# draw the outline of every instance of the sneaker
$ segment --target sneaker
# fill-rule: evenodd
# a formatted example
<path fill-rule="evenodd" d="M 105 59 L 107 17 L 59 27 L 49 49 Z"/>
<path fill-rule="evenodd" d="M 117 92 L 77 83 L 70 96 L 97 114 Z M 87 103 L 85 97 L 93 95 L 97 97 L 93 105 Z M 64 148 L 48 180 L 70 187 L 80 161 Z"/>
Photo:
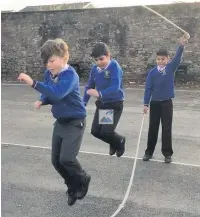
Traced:
<path fill-rule="evenodd" d="M 110 145 L 109 154 L 110 155 L 112 156 L 113 155 L 116 153 L 116 149 L 114 148 Z"/>
<path fill-rule="evenodd" d="M 77 191 L 76 194 L 76 198 L 81 200 L 82 199 L 85 197 L 88 191 L 89 185 L 91 178 L 91 176 L 87 174 L 86 174 L 84 179 L 85 179 L 81 186 Z"/>
<path fill-rule="evenodd" d="M 120 157 L 124 154 L 125 150 L 125 145 L 126 139 L 124 136 L 121 142 L 120 147 L 117 151 L 116 149 L 116 153 L 117 157 Z"/>
<path fill-rule="evenodd" d="M 72 192 L 68 192 L 67 190 L 66 194 L 68 195 L 68 201 L 67 202 L 69 206 L 70 206 L 74 205 L 77 199 L 74 193 Z"/>
<path fill-rule="evenodd" d="M 152 157 L 152 155 L 145 154 L 143 157 L 143 161 L 149 161 Z"/>
<path fill-rule="evenodd" d="M 168 164 L 172 162 L 172 160 L 171 156 L 167 156 L 166 158 L 165 156 L 165 163 Z"/>

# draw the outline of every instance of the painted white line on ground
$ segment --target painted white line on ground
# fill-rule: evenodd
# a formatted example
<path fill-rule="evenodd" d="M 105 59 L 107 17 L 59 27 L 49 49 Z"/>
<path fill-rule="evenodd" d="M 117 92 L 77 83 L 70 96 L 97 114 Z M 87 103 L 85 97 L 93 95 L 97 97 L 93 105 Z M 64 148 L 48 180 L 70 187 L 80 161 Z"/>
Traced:
<path fill-rule="evenodd" d="M 51 150 L 51 148 L 49 147 L 41 146 L 27 145 L 14 143 L 2 142 L 1 141 L 1 145 L 10 146 L 16 146 L 30 148 L 37 148 Z M 80 151 L 80 153 L 87 154 L 97 155 L 104 156 L 117 157 L 115 156 L 110 156 L 109 154 L 96 152 L 82 151 Z M 172 162 L 171 164 L 187 166 L 195 167 L 199 167 L 200 169 L 200 165 L 196 164 L 190 164 L 178 162 Z M 122 158 L 132 159 L 136 159 L 134 157 L 130 156 L 123 155 Z M 161 160 L 152 159 L 149 161 L 158 162 L 162 162 L 162 163 L 165 161 Z M 137 158 L 138 160 L 142 160 L 142 158 Z"/>
<path fill-rule="evenodd" d="M 29 85 L 22 83 L 1 83 L 2 86 L 27 86 L 28 88 Z"/>

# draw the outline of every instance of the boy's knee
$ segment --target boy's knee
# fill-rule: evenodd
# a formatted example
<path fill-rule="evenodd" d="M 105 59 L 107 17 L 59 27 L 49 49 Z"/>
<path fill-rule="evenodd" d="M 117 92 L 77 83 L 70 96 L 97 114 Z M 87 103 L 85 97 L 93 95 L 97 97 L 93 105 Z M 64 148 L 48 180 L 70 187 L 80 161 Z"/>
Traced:
<path fill-rule="evenodd" d="M 114 131 L 115 130 L 110 129 L 102 128 L 100 132 L 100 136 L 103 137 L 113 135 Z"/>
<path fill-rule="evenodd" d="M 100 132 L 92 129 L 91 132 L 92 135 L 97 138 L 100 138 Z"/>
<path fill-rule="evenodd" d="M 65 166 L 69 165 L 70 164 L 74 161 L 74 158 L 72 156 L 66 155 L 61 157 L 60 158 L 60 164 L 64 165 Z"/>
<path fill-rule="evenodd" d="M 52 164 L 56 170 L 57 169 L 59 168 L 59 161 L 54 158 L 51 159 Z"/>

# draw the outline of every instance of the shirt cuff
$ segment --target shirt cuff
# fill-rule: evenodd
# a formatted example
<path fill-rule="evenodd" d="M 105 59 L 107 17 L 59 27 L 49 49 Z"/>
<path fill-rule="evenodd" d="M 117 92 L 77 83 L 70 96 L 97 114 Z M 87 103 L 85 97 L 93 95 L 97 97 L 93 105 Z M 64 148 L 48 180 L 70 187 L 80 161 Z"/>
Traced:
<path fill-rule="evenodd" d="M 98 94 L 99 92 L 99 97 L 97 98 L 101 99 L 102 98 L 102 94 L 99 90 Z"/>
<path fill-rule="evenodd" d="M 38 82 L 34 80 L 32 86 L 30 87 L 35 88 L 37 84 L 37 83 Z"/>

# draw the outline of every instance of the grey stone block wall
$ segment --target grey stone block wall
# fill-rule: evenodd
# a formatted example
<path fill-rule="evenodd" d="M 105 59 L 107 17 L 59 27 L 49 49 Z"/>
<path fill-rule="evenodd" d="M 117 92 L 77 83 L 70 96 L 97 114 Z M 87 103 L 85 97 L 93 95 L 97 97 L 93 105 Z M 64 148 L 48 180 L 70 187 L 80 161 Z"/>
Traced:
<path fill-rule="evenodd" d="M 90 56 L 91 50 L 94 44 L 99 41 L 103 41 L 107 43 L 110 48 L 113 58 L 116 58 L 123 68 L 125 75 L 125 81 L 129 82 L 136 81 L 143 82 L 147 71 L 147 64 L 153 62 L 155 58 L 155 52 L 161 47 L 167 48 L 173 57 L 175 52 L 178 38 L 183 34 L 180 31 L 159 17 L 138 5 L 137 7 L 112 8 L 57 11 L 37 12 L 1 13 L 2 49 L 2 81 L 15 81 L 19 72 L 26 71 L 35 78 L 42 79 L 44 69 L 41 63 L 40 56 L 40 46 L 48 39 L 60 37 L 67 41 L 70 48 L 70 63 L 75 65 L 79 70 L 80 75 L 84 78 L 88 76 L 89 69 L 93 63 L 93 61 Z M 200 3 L 189 3 L 187 4 L 161 5 L 151 7 L 190 33 L 191 37 L 190 42 L 186 47 L 183 59 L 184 62 L 191 62 L 188 73 L 195 80 L 200 79 Z"/>

